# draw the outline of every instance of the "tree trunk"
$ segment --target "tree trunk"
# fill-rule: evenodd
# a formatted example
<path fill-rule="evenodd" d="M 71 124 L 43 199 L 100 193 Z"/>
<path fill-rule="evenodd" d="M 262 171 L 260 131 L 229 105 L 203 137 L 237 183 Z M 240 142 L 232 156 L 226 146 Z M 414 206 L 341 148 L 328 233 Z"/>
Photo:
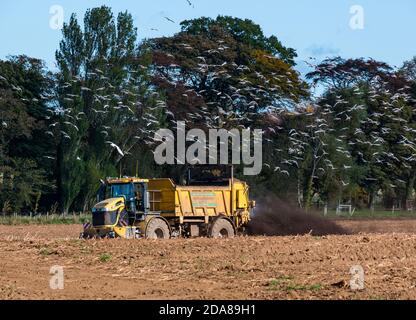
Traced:
<path fill-rule="evenodd" d="M 369 196 L 369 201 L 368 208 L 373 211 L 374 211 L 374 207 L 375 195 L 375 191 L 371 191 L 370 195 Z"/>
<path fill-rule="evenodd" d="M 405 195 L 404 204 L 404 209 L 406 210 L 410 209 L 408 207 L 408 201 L 413 200 L 413 194 L 416 178 L 416 171 L 414 170 L 413 170 L 407 182 Z"/>
<path fill-rule="evenodd" d="M 302 208 L 303 206 L 303 193 L 301 181 L 301 176 L 299 171 L 298 169 L 297 186 L 297 198 L 299 207 Z"/>
<path fill-rule="evenodd" d="M 313 195 L 313 181 L 314 175 L 312 174 L 309 179 L 308 182 L 306 193 L 306 197 L 305 206 L 306 211 L 308 211 L 311 207 Z"/>

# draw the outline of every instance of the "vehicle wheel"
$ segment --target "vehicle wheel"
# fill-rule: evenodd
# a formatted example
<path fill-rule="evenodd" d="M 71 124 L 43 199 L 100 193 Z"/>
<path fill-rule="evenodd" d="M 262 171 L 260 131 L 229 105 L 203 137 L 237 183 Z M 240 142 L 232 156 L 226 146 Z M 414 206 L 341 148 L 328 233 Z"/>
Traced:
<path fill-rule="evenodd" d="M 82 232 L 79 237 L 80 240 L 88 240 L 92 239 L 92 236 L 83 232 Z"/>
<path fill-rule="evenodd" d="M 157 218 L 153 218 L 148 224 L 146 228 L 146 235 L 145 235 L 147 239 L 170 239 L 171 235 L 170 234 L 170 229 L 168 225 L 164 220 Z"/>
<path fill-rule="evenodd" d="M 235 231 L 233 226 L 231 222 L 228 220 L 224 218 L 219 218 L 214 221 L 210 229 L 209 236 L 213 238 L 231 238 L 235 237 Z"/>

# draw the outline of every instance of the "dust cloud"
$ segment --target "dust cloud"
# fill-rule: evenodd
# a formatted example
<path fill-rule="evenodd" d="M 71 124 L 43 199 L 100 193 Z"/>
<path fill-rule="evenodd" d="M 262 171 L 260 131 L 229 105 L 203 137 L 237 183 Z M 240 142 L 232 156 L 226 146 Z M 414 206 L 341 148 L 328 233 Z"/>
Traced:
<path fill-rule="evenodd" d="M 276 236 L 304 235 L 309 234 L 314 236 L 335 235 L 346 235 L 350 233 L 333 222 L 314 213 L 307 213 L 301 209 L 282 200 L 274 196 L 269 196 L 257 199 L 257 206 L 253 217 L 248 226 L 248 231 L 249 235 Z"/>

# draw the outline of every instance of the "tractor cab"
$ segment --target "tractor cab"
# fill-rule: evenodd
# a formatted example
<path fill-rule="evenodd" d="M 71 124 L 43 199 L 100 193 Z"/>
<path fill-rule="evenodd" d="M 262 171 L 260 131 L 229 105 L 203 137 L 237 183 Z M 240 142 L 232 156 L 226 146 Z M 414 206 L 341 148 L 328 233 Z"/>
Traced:
<path fill-rule="evenodd" d="M 147 193 L 147 186 L 148 180 L 139 179 L 133 178 L 126 178 L 122 179 L 107 179 L 107 182 L 102 183 L 97 196 L 97 200 L 98 204 L 110 199 L 118 199 L 123 198 L 124 202 L 124 208 L 128 213 L 133 214 L 145 214 L 147 211 L 146 203 Z"/>
<path fill-rule="evenodd" d="M 136 223 L 144 220 L 149 209 L 148 200 L 148 180 L 144 179 L 124 177 L 126 178 L 109 178 L 104 182 L 103 180 L 97 195 L 97 203 L 92 210 L 92 224 L 88 229 L 94 230 L 98 235 L 111 234 L 115 232 L 125 232 L 126 227 L 132 226 Z"/>

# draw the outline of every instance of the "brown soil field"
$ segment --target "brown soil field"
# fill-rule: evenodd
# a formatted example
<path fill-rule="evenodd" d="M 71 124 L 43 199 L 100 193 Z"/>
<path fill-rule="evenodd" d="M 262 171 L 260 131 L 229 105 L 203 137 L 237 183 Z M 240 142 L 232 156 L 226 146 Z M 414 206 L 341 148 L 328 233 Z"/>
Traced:
<path fill-rule="evenodd" d="M 403 233 L 416 234 L 416 219 L 397 219 L 375 220 L 362 220 L 359 219 L 355 220 L 335 220 L 335 223 L 351 233 L 367 233 L 374 234 Z"/>
<path fill-rule="evenodd" d="M 337 221 L 337 223 L 354 235 L 332 236 L 239 237 L 232 239 L 174 239 L 166 241 L 134 240 L 94 240 L 86 241 L 77 239 L 82 226 L 74 225 L 22 226 L 0 226 L 0 299 L 209 299 L 416 299 L 416 220 L 385 220 L 381 221 Z M 355 265 L 361 265 L 365 273 L 365 290 L 354 291 L 348 286 L 351 279 L 350 268 Z M 51 277 L 50 268 L 56 265 L 64 267 L 64 290 L 51 290 L 49 284 Z"/>

